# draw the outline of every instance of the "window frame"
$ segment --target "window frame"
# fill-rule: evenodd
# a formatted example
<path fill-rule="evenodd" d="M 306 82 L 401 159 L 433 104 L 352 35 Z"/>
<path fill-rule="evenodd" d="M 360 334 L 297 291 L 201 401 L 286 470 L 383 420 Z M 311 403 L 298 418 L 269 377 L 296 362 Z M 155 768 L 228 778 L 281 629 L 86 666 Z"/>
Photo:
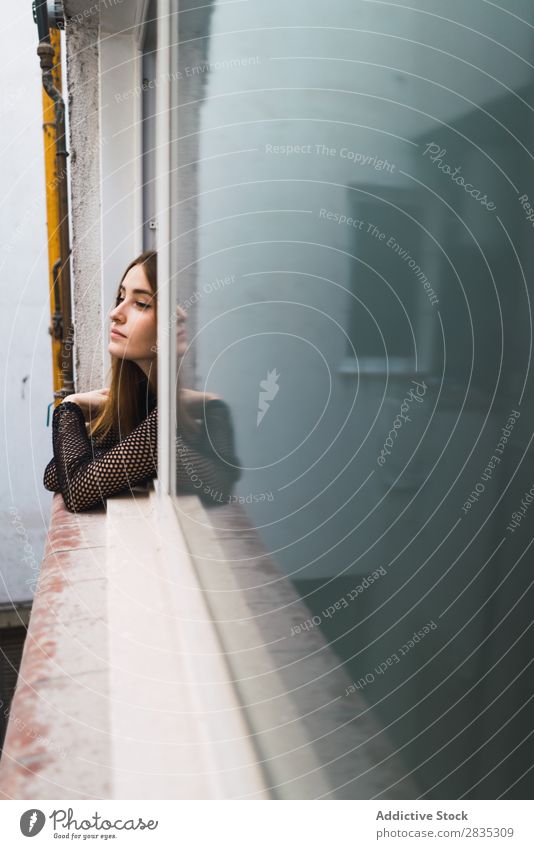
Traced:
<path fill-rule="evenodd" d="M 157 14 L 156 97 L 156 162 L 155 196 L 156 218 L 158 225 L 156 236 L 158 259 L 158 352 L 157 356 L 158 374 L 158 476 L 155 489 L 161 494 L 171 497 L 175 490 L 176 480 L 175 463 L 171 461 L 175 453 L 173 449 L 174 441 L 171 424 L 175 419 L 170 412 L 175 406 L 172 402 L 172 394 L 176 378 L 175 342 L 173 334 L 168 331 L 171 326 L 172 306 L 176 301 L 176 282 L 171 273 L 171 260 L 170 243 L 171 221 L 169 176 L 171 169 L 171 134 L 170 129 L 171 107 L 171 0 L 158 0 Z"/>

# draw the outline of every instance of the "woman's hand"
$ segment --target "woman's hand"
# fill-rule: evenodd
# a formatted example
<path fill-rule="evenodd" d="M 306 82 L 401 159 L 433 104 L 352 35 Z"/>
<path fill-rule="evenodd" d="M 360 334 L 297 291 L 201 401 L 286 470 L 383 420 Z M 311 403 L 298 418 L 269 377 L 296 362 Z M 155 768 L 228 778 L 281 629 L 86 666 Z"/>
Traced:
<path fill-rule="evenodd" d="M 76 403 L 82 410 L 86 419 L 95 417 L 101 410 L 104 404 L 107 402 L 109 394 L 109 388 L 105 387 L 104 388 L 83 393 L 72 394 L 63 399 L 62 403 L 66 401 Z"/>
<path fill-rule="evenodd" d="M 202 418 L 204 414 L 204 406 L 208 401 L 217 399 L 221 396 L 211 393 L 206 393 L 186 388 L 182 388 L 180 391 L 182 400 L 185 407 L 189 413 L 193 418 Z"/>

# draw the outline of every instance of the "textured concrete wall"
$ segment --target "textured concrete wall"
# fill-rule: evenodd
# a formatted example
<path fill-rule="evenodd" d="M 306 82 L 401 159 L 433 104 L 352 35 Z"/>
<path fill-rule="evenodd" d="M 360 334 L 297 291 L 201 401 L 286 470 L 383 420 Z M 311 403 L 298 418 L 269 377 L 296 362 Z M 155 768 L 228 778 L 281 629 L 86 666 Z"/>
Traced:
<path fill-rule="evenodd" d="M 102 231 L 101 244 L 102 258 L 103 326 L 101 335 L 105 375 L 112 363 L 108 352 L 109 340 L 109 312 L 114 304 L 119 282 L 127 266 L 142 251 L 141 168 L 141 127 L 139 119 L 140 97 L 132 94 L 139 80 L 140 66 L 136 44 L 131 35 L 101 33 L 99 66 L 100 70 L 100 133 L 103 140 L 101 144 L 101 205 Z"/>
<path fill-rule="evenodd" d="M 66 20 L 67 68 L 69 130 L 68 136 L 71 191 L 73 307 L 76 346 L 75 351 L 76 391 L 84 391 L 104 385 L 103 363 L 101 337 L 102 331 L 101 183 L 99 94 L 100 86 L 99 63 L 99 17 L 96 13 L 79 24 L 77 19 Z"/>

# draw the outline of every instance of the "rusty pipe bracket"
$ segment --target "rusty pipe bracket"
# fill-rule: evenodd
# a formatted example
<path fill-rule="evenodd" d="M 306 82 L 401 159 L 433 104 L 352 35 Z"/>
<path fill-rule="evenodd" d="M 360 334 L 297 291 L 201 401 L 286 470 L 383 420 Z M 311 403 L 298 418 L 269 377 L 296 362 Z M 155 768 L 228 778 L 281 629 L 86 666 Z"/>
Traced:
<path fill-rule="evenodd" d="M 51 44 L 44 42 L 40 42 L 37 48 L 37 54 L 40 59 L 40 66 L 42 70 L 51 70 L 53 66 L 53 62 L 55 54 L 54 48 Z"/>

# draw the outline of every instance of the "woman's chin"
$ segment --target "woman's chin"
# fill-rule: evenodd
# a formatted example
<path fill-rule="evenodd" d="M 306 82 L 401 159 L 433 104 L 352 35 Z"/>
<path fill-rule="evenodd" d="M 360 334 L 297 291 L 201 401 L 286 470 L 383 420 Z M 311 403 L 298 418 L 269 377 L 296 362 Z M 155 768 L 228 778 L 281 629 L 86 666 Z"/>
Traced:
<path fill-rule="evenodd" d="M 124 351 L 121 345 L 114 340 L 110 340 L 108 347 L 108 353 L 119 358 L 124 359 Z"/>

